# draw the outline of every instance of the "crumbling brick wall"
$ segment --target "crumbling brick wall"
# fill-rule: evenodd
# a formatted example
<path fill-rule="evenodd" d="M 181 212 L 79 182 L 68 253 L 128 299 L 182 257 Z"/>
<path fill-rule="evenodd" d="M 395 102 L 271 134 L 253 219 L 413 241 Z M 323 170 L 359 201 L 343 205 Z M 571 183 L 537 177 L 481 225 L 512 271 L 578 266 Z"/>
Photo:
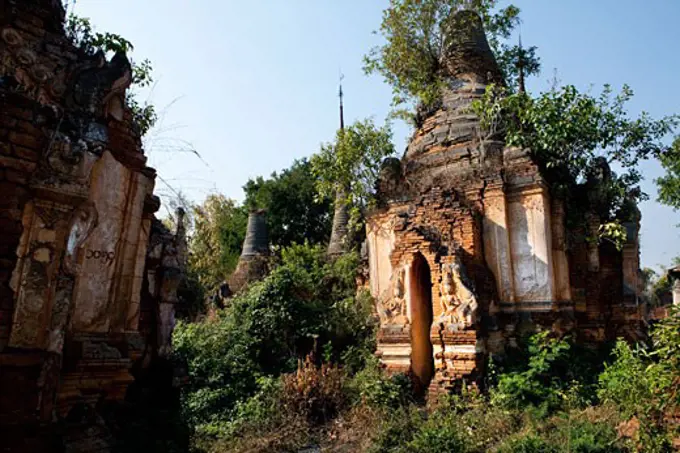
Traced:
<path fill-rule="evenodd" d="M 147 243 L 158 201 L 152 194 L 155 172 L 146 166 L 139 130 L 125 102 L 126 90 L 131 82 L 131 65 L 122 53 L 111 58 L 76 47 L 64 33 L 64 8 L 59 0 L 0 0 L 0 231 L 0 428 L 3 448 L 8 451 L 49 451 L 55 421 L 63 420 L 94 433 L 102 423 L 95 410 L 102 401 L 122 401 L 133 378 L 129 369 L 152 347 L 156 356 L 166 356 L 177 289 L 187 251 L 183 233 L 161 235 L 159 254 L 147 264 Z M 160 336 L 151 340 L 139 326 L 143 290 L 150 293 L 150 300 L 157 304 L 154 321 Z M 74 439 L 71 451 L 106 451 L 105 434 Z M 76 438 L 62 431 L 61 444 Z M 142 283 L 153 273 L 156 279 L 151 287 Z"/>

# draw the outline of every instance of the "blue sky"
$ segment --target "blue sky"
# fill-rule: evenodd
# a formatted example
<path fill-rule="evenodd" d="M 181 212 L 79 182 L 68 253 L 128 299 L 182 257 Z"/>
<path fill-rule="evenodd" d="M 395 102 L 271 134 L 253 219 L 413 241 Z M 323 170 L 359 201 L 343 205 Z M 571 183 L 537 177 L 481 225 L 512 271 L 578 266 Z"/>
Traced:
<path fill-rule="evenodd" d="M 346 122 L 371 116 L 381 123 L 389 109 L 391 90 L 378 76 L 366 77 L 361 68 L 363 55 L 381 39 L 371 32 L 378 28 L 387 0 L 76 0 L 75 13 L 90 18 L 97 29 L 121 34 L 135 44 L 134 59 L 150 58 L 158 81 L 148 97 L 163 114 L 159 127 L 147 139 L 148 159 L 166 182 L 198 202 L 211 192 L 220 192 L 239 201 L 244 197 L 241 188 L 250 177 L 266 175 L 289 166 L 293 160 L 316 152 L 322 142 L 331 140 L 338 125 L 337 90 L 339 68 L 344 74 Z M 606 82 L 618 89 L 627 82 L 637 94 L 630 104 L 631 113 L 646 110 L 656 117 L 680 111 L 679 79 L 680 53 L 674 49 L 680 40 L 680 2 L 669 0 L 568 0 L 515 0 L 522 11 L 522 36 L 526 45 L 538 45 L 544 72 L 529 82 L 529 89 L 536 92 L 546 89 L 555 72 L 561 82 L 597 92 Z M 643 186 L 652 199 L 642 204 L 642 266 L 665 264 L 680 253 L 680 214 L 655 202 L 656 189 L 652 181 L 662 172 L 654 161 L 642 165 L 646 181 Z M 409 130 L 404 124 L 395 124 L 395 144 L 400 153 L 404 150 Z M 188 142 L 203 158 L 175 150 Z M 168 192 L 163 182 L 157 181 L 157 191 Z"/>

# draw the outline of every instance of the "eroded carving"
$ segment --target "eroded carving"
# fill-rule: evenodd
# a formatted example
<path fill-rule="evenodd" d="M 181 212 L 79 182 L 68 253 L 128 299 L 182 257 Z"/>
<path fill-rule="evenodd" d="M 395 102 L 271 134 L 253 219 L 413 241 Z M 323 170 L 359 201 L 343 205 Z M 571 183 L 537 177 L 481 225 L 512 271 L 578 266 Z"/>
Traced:
<path fill-rule="evenodd" d="M 98 214 L 93 202 L 88 201 L 75 211 L 69 230 L 64 258 L 64 271 L 69 275 L 74 275 L 78 272 L 77 257 L 78 251 L 89 235 L 96 226 L 98 222 Z"/>
<path fill-rule="evenodd" d="M 405 269 L 402 268 L 395 271 L 394 276 L 395 276 L 391 286 L 392 290 L 392 295 L 387 294 L 382 298 L 380 318 L 387 323 L 403 323 L 408 322 L 406 308 L 405 273 Z"/>
<path fill-rule="evenodd" d="M 473 326 L 478 305 L 477 299 L 472 285 L 468 279 L 457 255 L 453 263 L 442 265 L 441 302 L 442 313 L 439 321 L 455 329 L 464 329 Z"/>

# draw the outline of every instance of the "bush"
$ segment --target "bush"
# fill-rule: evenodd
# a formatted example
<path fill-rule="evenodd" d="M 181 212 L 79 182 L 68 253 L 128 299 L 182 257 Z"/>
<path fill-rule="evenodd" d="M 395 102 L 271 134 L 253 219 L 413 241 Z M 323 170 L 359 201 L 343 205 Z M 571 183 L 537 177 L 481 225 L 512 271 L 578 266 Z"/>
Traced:
<path fill-rule="evenodd" d="M 365 293 L 357 294 L 355 279 L 359 260 L 357 254 L 350 254 L 331 261 L 327 260 L 324 246 L 295 245 L 282 251 L 280 263 L 268 277 L 232 299 L 228 307 L 201 323 L 179 322 L 174 333 L 174 346 L 178 358 L 186 364 L 189 380 L 183 391 L 183 408 L 188 421 L 200 431 L 217 437 L 231 432 L 231 425 L 246 402 L 263 390 L 263 378 L 275 377 L 295 371 L 298 360 L 313 351 L 315 345 L 323 346 L 325 358 L 341 365 L 347 360 L 350 371 L 362 368 L 374 349 L 374 323 L 371 313 L 373 300 Z"/>
<path fill-rule="evenodd" d="M 620 444 L 616 428 L 621 419 L 617 413 L 606 410 L 596 410 L 592 408 L 584 411 L 575 411 L 565 412 L 552 419 L 544 428 L 547 438 L 551 440 L 557 451 L 561 451 L 577 453 L 614 453 L 626 451 Z"/>
<path fill-rule="evenodd" d="M 377 360 L 373 359 L 365 368 L 355 375 L 353 379 L 348 383 L 348 393 L 354 397 L 355 403 L 367 404 L 369 406 L 375 408 L 385 408 L 394 409 L 408 405 L 412 400 L 412 387 L 410 378 L 402 372 L 388 377 L 379 367 Z"/>
<path fill-rule="evenodd" d="M 525 407 L 529 405 L 538 406 L 544 406 L 551 409 L 558 407 L 561 401 L 560 390 L 564 388 L 567 383 L 561 377 L 559 371 L 563 364 L 568 362 L 570 345 L 566 340 L 550 338 L 548 332 L 543 332 L 530 336 L 526 352 L 526 359 L 518 362 L 522 365 L 515 370 L 499 374 L 496 386 L 491 393 L 493 402 L 504 407 L 513 408 Z"/>
<path fill-rule="evenodd" d="M 414 453 L 446 452 L 455 453 L 460 453 L 469 451 L 467 446 L 466 437 L 461 431 L 464 427 L 455 422 L 453 417 L 435 413 L 432 417 L 427 420 L 414 435 L 412 440 L 406 446 L 405 452 Z"/>
<path fill-rule="evenodd" d="M 615 346 L 613 363 L 606 365 L 604 372 L 600 374 L 599 379 L 600 387 L 598 391 L 598 395 L 601 401 L 615 403 L 625 416 L 630 417 L 637 414 L 644 414 L 649 412 L 655 399 L 654 389 L 647 372 L 647 364 L 641 350 L 636 350 L 623 340 L 619 340 Z"/>
<path fill-rule="evenodd" d="M 540 437 L 534 434 L 522 434 L 517 436 L 511 437 L 504 442 L 498 449 L 498 453 L 556 453 L 557 450 Z"/>
<path fill-rule="evenodd" d="M 344 384 L 344 372 L 336 365 L 324 364 L 318 367 L 308 358 L 305 362 L 301 363 L 295 373 L 287 374 L 282 377 L 283 384 L 282 401 L 284 407 L 307 418 L 311 423 L 316 424 L 324 423 L 335 416 L 345 406 L 346 400 L 343 390 Z"/>

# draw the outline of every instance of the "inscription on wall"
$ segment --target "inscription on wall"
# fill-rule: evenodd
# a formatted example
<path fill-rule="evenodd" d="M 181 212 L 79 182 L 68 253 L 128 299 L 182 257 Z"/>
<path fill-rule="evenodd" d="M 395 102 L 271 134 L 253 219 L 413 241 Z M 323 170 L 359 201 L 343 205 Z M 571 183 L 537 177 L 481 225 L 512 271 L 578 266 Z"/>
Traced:
<path fill-rule="evenodd" d="M 91 260 L 100 261 L 100 264 L 105 264 L 103 265 L 110 266 L 114 262 L 115 256 L 115 252 L 112 251 L 87 249 L 85 253 L 85 260 Z"/>

